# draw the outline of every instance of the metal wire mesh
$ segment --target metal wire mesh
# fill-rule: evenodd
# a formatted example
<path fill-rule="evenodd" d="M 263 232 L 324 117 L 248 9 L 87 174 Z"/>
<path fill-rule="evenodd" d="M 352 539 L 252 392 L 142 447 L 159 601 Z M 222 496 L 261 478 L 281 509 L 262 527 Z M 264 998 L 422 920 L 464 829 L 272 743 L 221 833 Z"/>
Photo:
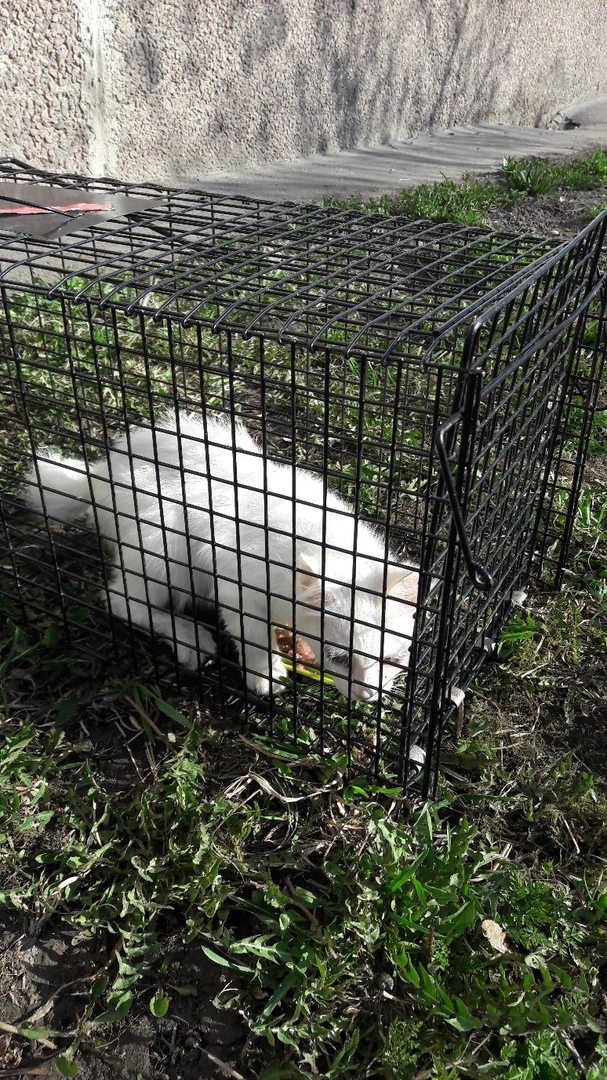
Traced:
<path fill-rule="evenodd" d="M 351 696 L 339 697 L 327 674 L 331 550 L 322 555 L 320 636 L 313 644 L 317 666 L 290 681 L 283 693 L 264 698 L 243 681 L 241 663 L 254 633 L 244 620 L 247 551 L 236 532 L 235 600 L 226 602 L 218 510 L 205 542 L 191 527 L 191 445 L 184 436 L 176 452 L 177 494 L 168 494 L 173 474 L 156 462 L 152 483 L 163 514 L 180 508 L 187 558 L 170 556 L 175 531 L 162 521 L 164 574 L 175 579 L 162 604 L 156 598 L 152 551 L 140 558 L 141 600 L 177 642 L 207 634 L 219 639 L 221 658 L 195 672 L 197 691 L 211 711 L 243 714 L 287 738 L 307 740 L 322 751 L 344 747 L 353 766 L 432 788 L 444 724 L 483 660 L 510 608 L 512 594 L 531 573 L 545 573 L 558 584 L 566 555 L 605 343 L 604 286 L 599 256 L 607 222 L 605 213 L 569 245 L 457 226 L 408 221 L 325 207 L 276 204 L 103 180 L 54 177 L 8 160 L 0 163 L 0 180 L 48 185 L 49 191 L 69 188 L 155 199 L 127 216 L 106 218 L 53 238 L 0 232 L 3 514 L 6 589 L 23 620 L 59 620 L 72 646 L 159 680 L 192 686 L 159 634 L 143 636 L 131 602 L 116 620 L 116 594 L 128 592 L 128 548 L 141 554 L 152 536 L 138 507 L 132 510 L 130 543 L 109 557 L 99 533 L 115 540 L 120 515 L 123 461 L 137 463 L 137 430 L 146 430 L 154 447 L 166 436 L 168 408 L 185 431 L 192 415 L 205 425 L 196 453 L 212 452 L 216 421 L 227 417 L 233 444 L 239 419 L 262 450 L 265 617 L 269 624 L 277 601 L 267 594 L 285 532 L 291 535 L 294 562 L 303 527 L 295 512 L 298 467 L 315 477 L 327 550 L 328 490 L 344 498 L 342 555 L 367 542 L 364 522 L 379 530 L 374 561 L 397 559 L 420 574 L 418 600 L 403 599 L 401 635 L 411 652 L 402 674 L 370 703 Z M 23 516 L 23 477 L 36 449 L 53 446 L 94 473 L 114 445 L 110 503 L 116 523 L 59 524 L 48 515 Z M 300 646 L 306 613 L 293 602 L 291 619 L 283 619 L 282 647 Z M 196 577 L 196 543 L 211 551 L 213 588 Z M 283 467 L 292 487 L 276 502 L 269 462 Z M 387 576 L 376 598 L 385 635 Z M 234 483 L 236 502 L 247 505 L 246 465 L 241 463 L 245 483 Z M 350 667 L 356 660 L 356 618 L 350 611 Z M 357 588 L 355 562 L 349 587 Z"/>

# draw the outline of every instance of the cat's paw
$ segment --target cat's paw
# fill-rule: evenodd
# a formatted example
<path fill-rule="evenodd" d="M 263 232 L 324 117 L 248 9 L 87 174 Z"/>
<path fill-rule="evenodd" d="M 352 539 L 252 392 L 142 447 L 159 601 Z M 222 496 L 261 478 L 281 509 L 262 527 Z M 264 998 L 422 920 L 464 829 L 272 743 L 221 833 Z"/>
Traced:
<path fill-rule="evenodd" d="M 178 662 L 182 667 L 195 672 L 210 659 L 217 655 L 217 645 L 209 631 L 198 626 L 198 642 L 197 644 L 194 629 L 187 635 L 192 644 L 181 641 L 176 642 L 175 649 Z"/>
<path fill-rule="evenodd" d="M 265 697 L 274 696 L 283 692 L 286 688 L 283 681 L 286 675 L 286 669 L 282 661 L 279 657 L 273 657 L 271 678 L 259 673 L 248 671 L 246 675 L 247 688 L 259 696 Z"/>
<path fill-rule="evenodd" d="M 260 697 L 266 697 L 275 696 L 284 692 L 286 686 L 281 682 L 274 680 L 270 681 L 270 679 L 259 676 L 247 676 L 247 688 Z"/>

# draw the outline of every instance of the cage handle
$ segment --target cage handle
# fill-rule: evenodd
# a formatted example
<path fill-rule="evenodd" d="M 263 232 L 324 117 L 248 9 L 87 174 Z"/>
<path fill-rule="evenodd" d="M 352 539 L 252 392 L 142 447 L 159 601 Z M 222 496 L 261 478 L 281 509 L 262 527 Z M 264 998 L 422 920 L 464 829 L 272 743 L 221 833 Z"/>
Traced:
<path fill-rule="evenodd" d="M 450 467 L 447 440 L 447 435 L 463 418 L 462 411 L 457 411 L 436 432 L 435 441 L 442 473 L 451 508 L 453 518 L 461 549 L 470 579 L 475 587 L 482 591 L 488 591 L 493 588 L 495 583 L 492 575 L 484 565 L 474 559 L 467 533 L 463 510 Z"/>

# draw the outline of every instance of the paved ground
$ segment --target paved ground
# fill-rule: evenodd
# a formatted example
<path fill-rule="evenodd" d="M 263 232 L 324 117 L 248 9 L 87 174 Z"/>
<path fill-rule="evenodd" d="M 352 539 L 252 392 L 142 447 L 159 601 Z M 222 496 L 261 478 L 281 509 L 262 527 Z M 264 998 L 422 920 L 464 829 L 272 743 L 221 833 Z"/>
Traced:
<path fill-rule="evenodd" d="M 472 125 L 424 134 L 401 143 L 355 149 L 333 154 L 317 154 L 301 159 L 211 173 L 194 181 L 206 190 L 276 200 L 308 201 L 330 196 L 358 195 L 368 198 L 445 177 L 460 178 L 465 172 L 480 173 L 495 169 L 505 156 L 551 155 L 568 154 L 607 145 L 607 97 L 592 103 L 563 110 L 555 119 L 562 124 L 566 121 L 577 126 L 543 129 L 502 124 Z M 179 179 L 188 185 L 194 182 L 184 177 Z"/>

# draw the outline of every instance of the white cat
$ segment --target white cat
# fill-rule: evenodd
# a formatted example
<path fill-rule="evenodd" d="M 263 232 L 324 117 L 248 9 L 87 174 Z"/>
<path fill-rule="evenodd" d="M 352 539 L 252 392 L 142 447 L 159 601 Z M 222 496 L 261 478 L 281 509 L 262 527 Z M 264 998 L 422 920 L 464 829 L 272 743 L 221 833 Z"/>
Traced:
<path fill-rule="evenodd" d="M 285 672 L 273 627 L 293 629 L 308 643 L 344 696 L 373 702 L 407 666 L 419 579 L 416 570 L 398 565 L 381 538 L 370 526 L 355 518 L 345 502 L 308 471 L 266 460 L 244 426 L 228 418 L 210 419 L 168 411 L 152 428 L 135 428 L 115 442 L 108 458 L 86 463 L 51 450 L 39 452 L 26 478 L 25 500 L 30 508 L 66 523 L 86 514 L 92 527 L 115 545 L 116 563 L 109 580 L 107 602 L 111 614 L 170 640 L 182 665 L 195 671 L 204 659 L 217 654 L 211 631 L 182 612 L 193 597 L 217 603 L 225 627 L 237 644 L 248 687 L 261 696 L 282 691 Z"/>

